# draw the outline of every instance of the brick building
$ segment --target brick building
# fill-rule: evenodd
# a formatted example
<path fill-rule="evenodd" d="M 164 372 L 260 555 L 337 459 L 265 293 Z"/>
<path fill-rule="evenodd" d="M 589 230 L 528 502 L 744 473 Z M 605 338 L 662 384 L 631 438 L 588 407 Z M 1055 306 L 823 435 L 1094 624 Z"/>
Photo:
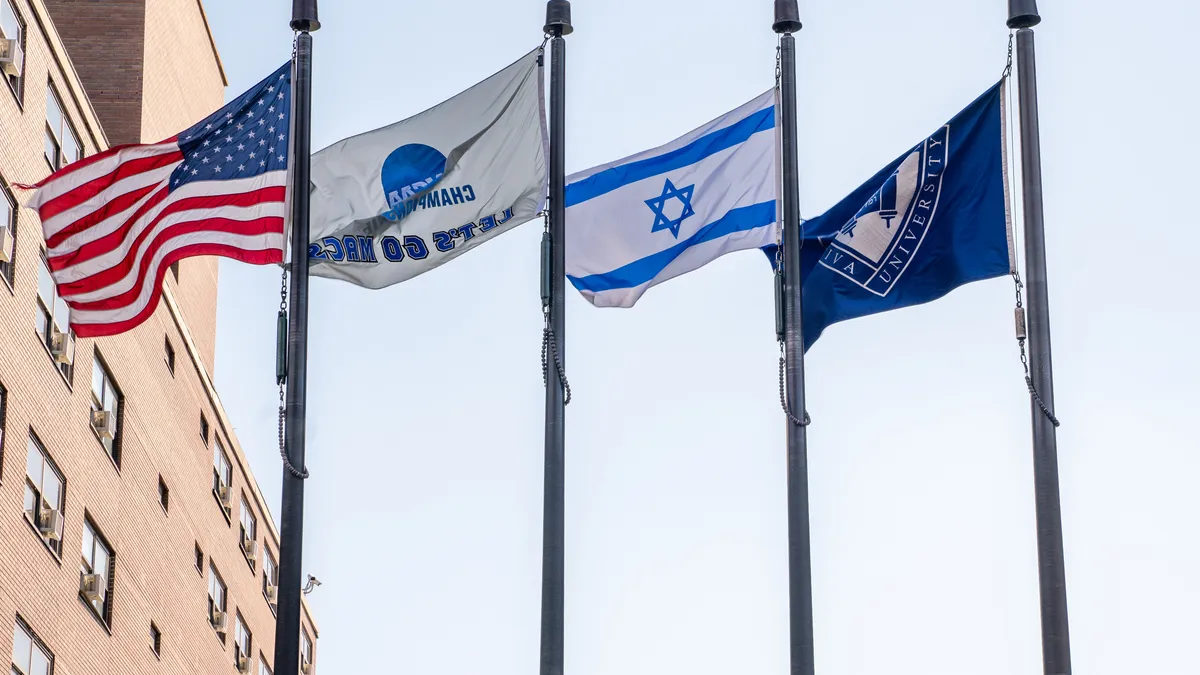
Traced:
<path fill-rule="evenodd" d="M 152 318 L 128 334 L 95 340 L 76 339 L 67 330 L 66 305 L 57 297 L 44 263 L 44 245 L 36 213 L 16 207 L 23 198 L 10 184 L 40 180 L 53 169 L 120 143 L 158 142 L 222 106 L 226 82 L 200 0 L 0 0 L 0 208 L 0 672 L 7 657 L 18 675 L 91 675 L 269 673 L 273 657 L 278 533 L 212 383 L 215 345 L 217 262 L 207 257 L 182 260 L 167 277 L 163 300 Z M 318 629 L 304 606 L 302 660 L 313 662 Z"/>

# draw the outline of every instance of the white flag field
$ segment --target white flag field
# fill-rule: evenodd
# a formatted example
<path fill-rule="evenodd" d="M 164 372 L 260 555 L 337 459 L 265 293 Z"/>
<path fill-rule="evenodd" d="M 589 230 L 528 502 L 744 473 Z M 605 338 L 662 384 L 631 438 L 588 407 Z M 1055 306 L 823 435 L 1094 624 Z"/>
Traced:
<path fill-rule="evenodd" d="M 587 300 L 600 307 L 631 307 L 649 287 L 698 268 L 732 251 L 760 248 L 777 242 L 778 143 L 775 91 L 769 91 L 735 110 L 663 146 L 569 176 L 566 180 L 566 272 L 569 279 Z"/>
<path fill-rule="evenodd" d="M 443 264 L 537 215 L 544 207 L 547 191 L 547 138 L 544 114 L 540 50 L 535 50 L 498 73 L 450 99 L 411 118 L 336 143 L 311 156 L 311 232 L 309 254 L 312 275 L 338 279 L 369 288 L 381 288 L 399 283 Z"/>

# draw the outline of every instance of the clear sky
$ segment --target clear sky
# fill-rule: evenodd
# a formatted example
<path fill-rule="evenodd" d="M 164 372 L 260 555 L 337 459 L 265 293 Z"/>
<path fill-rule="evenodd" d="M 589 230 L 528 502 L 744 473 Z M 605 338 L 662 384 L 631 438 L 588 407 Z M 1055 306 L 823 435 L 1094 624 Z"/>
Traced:
<path fill-rule="evenodd" d="M 1200 236 L 1195 30 L 1200 4 L 1188 1 L 1043 0 L 1037 32 L 1048 255 L 1068 590 L 1075 673 L 1194 675 L 1200 622 L 1200 476 L 1197 264 Z M 538 668 L 543 435 L 538 272 L 540 224 L 535 221 L 411 282 L 377 292 L 313 279 L 305 568 L 325 582 L 310 598 L 321 626 L 319 666 L 327 674 L 530 675 Z M 778 402 L 771 274 L 762 255 L 745 251 L 651 290 L 634 310 L 597 310 L 567 289 L 567 370 L 576 396 L 567 414 L 566 670 L 569 675 L 783 674 L 788 671 L 784 421 Z M 1041 672 L 1029 405 L 1012 330 L 1013 283 L 1001 278 L 965 287 L 936 303 L 833 326 L 807 356 L 816 665 L 821 675 L 1006 675 Z M 1007 43 L 1005 0 L 802 0 L 798 45 L 801 193 L 806 216 L 821 212 L 974 99 L 1001 76 Z M 666 142 L 772 87 L 776 43 L 769 0 L 576 0 L 568 53 L 567 169 L 576 171 Z M 404 2 L 389 0 L 325 0 L 315 41 L 314 147 L 410 116 L 481 80 L 540 43 L 543 0 Z M 281 473 L 275 440 L 274 329 L 280 272 L 222 261 L 216 382 L 277 519 Z M 289 1 L 205 0 L 234 97 L 290 56 Z"/>

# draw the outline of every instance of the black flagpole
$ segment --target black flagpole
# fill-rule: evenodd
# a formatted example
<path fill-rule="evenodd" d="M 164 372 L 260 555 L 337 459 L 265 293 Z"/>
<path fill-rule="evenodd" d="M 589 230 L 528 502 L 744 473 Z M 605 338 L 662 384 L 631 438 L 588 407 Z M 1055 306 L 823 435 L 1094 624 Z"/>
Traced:
<path fill-rule="evenodd" d="M 776 0 L 774 30 L 780 36 L 783 198 L 783 267 L 784 271 L 786 375 L 789 410 L 787 446 L 790 652 L 792 675 L 813 675 L 815 670 L 809 517 L 805 390 L 801 284 L 799 272 L 801 268 L 796 103 L 796 58 L 794 33 L 802 28 L 796 0 Z"/>
<path fill-rule="evenodd" d="M 564 147 L 565 95 L 565 36 L 572 32 L 570 4 L 567 0 L 548 0 L 544 32 L 551 37 L 550 133 L 549 260 L 543 260 L 544 278 L 549 284 L 549 301 L 547 324 L 557 357 L 549 362 L 546 382 L 542 588 L 540 675 L 562 675 L 564 666 L 564 587 L 565 399 L 560 372 L 548 372 L 562 367 L 564 357 L 565 251 L 564 221 L 565 159 Z"/>
<path fill-rule="evenodd" d="M 1034 37 L 1032 28 L 1041 22 L 1035 0 L 1009 0 L 1009 28 L 1016 29 L 1025 235 L 1026 279 L 1028 302 L 1029 363 L 1033 386 L 1046 408 L 1042 409 L 1036 398 L 1031 402 L 1043 658 L 1044 675 L 1067 675 L 1071 673 L 1064 556 L 1055 423 L 1051 416 L 1054 404 L 1043 209 Z"/>
<path fill-rule="evenodd" d="M 305 449 L 306 389 L 309 273 L 307 259 L 309 236 L 309 199 L 312 38 L 310 33 L 321 27 L 317 17 L 317 0 L 293 0 L 293 16 L 289 26 L 297 32 L 294 89 L 292 216 L 290 311 L 290 322 L 288 326 L 285 437 L 285 450 L 288 463 L 283 474 L 277 619 L 274 663 L 276 675 L 298 675 L 300 668 L 301 584 Z"/>

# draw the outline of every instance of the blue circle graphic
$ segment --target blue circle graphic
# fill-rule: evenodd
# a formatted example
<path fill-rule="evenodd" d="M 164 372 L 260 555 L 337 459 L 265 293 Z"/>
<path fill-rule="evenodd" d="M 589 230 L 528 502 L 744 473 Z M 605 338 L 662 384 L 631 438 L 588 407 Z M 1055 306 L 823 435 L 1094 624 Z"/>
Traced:
<path fill-rule="evenodd" d="M 385 197 L 389 207 L 394 209 L 397 205 L 420 193 L 441 180 L 446 168 L 446 157 L 436 149 L 422 144 L 409 144 L 400 147 L 391 152 L 384 162 L 381 171 L 381 178 Z"/>

